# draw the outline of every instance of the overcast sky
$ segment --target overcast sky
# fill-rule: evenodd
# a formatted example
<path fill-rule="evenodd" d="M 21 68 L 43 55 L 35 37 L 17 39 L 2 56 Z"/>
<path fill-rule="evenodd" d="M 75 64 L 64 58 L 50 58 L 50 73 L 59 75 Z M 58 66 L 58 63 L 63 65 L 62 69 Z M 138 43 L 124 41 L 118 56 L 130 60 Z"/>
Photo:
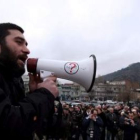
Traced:
<path fill-rule="evenodd" d="M 29 44 L 28 47 L 32 53 L 28 57 L 34 57 L 58 60 L 81 60 L 87 58 L 92 54 L 96 55 L 97 63 L 97 72 L 96 76 L 100 75 L 104 75 L 121 69 L 126 67 L 130 64 L 140 62 L 140 0 L 22 0 L 24 1 L 16 0 L 0 0 L 0 22 L 10 22 L 15 23 L 21 26 L 25 31 L 25 36 Z"/>

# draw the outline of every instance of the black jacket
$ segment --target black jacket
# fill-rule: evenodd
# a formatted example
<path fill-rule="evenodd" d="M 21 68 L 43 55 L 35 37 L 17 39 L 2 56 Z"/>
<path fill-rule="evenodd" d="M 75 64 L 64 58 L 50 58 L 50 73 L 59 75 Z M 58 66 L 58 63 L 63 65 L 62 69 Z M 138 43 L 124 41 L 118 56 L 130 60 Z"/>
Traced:
<path fill-rule="evenodd" d="M 23 78 L 15 78 L 14 76 L 10 71 L 10 70 L 5 69 L 0 63 L 0 131 L 1 139 L 3 136 L 3 140 L 11 140 L 9 139 L 18 140 L 32 140 L 33 138 L 33 133 L 36 131 L 41 131 L 41 130 L 43 123 L 44 118 L 48 117 L 53 113 L 54 107 L 54 97 L 47 89 L 43 88 L 42 88 L 36 90 L 32 93 L 25 96 L 24 89 L 24 85 L 22 79 Z"/>

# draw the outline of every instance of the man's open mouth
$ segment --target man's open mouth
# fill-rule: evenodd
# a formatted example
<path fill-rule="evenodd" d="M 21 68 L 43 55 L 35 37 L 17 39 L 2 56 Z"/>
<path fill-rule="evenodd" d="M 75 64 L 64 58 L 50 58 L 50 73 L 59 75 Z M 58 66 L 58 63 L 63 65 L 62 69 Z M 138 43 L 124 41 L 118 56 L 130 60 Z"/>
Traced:
<path fill-rule="evenodd" d="M 26 61 L 28 57 L 26 56 L 19 56 L 19 58 L 17 58 L 25 64 Z"/>

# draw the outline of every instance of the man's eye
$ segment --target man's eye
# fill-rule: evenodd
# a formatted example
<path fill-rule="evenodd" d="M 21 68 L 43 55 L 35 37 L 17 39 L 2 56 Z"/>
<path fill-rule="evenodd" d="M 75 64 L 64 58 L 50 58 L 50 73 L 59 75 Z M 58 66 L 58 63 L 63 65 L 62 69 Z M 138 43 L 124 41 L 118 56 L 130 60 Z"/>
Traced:
<path fill-rule="evenodd" d="M 19 44 L 22 44 L 22 41 L 15 41 Z"/>

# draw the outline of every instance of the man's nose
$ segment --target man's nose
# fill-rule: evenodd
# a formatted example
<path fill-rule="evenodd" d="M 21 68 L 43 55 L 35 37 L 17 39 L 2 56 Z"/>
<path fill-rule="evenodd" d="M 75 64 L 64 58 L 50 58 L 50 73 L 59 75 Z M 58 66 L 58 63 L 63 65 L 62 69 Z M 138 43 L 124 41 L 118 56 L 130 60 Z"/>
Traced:
<path fill-rule="evenodd" d="M 30 54 L 30 51 L 27 47 L 26 45 L 23 49 L 23 52 L 27 54 Z"/>

